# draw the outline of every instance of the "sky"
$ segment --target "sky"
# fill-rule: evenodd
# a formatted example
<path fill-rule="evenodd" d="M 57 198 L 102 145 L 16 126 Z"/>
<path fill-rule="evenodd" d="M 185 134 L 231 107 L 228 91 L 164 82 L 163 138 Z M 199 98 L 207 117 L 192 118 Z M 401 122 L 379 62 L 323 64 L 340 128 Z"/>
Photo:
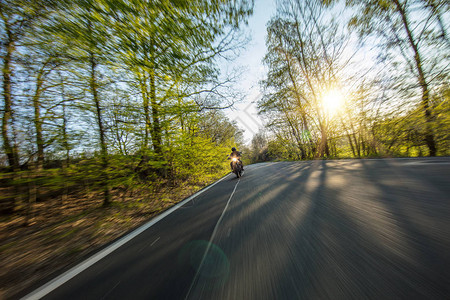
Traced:
<path fill-rule="evenodd" d="M 244 139 L 245 143 L 249 144 L 253 136 L 263 124 L 257 114 L 256 103 L 261 95 L 260 92 L 259 81 L 263 79 L 266 73 L 266 70 L 263 65 L 262 60 L 266 52 L 265 40 L 266 34 L 266 24 L 275 13 L 276 9 L 275 0 L 255 0 L 254 11 L 253 15 L 249 18 L 248 25 L 243 31 L 251 36 L 251 40 L 246 49 L 242 51 L 240 56 L 234 62 L 234 66 L 244 66 L 246 70 L 243 75 L 238 88 L 242 90 L 246 95 L 245 99 L 240 103 L 236 104 L 232 109 L 226 111 L 229 118 L 236 121 L 239 127 L 244 130 Z"/>
<path fill-rule="evenodd" d="M 235 104 L 233 108 L 226 111 L 227 115 L 231 120 L 235 120 L 240 128 L 244 131 L 244 141 L 248 146 L 251 142 L 252 138 L 263 126 L 263 122 L 259 117 L 257 113 L 257 101 L 262 97 L 259 82 L 266 77 L 267 69 L 263 64 L 262 60 L 266 52 L 265 38 L 266 36 L 266 24 L 276 13 L 276 0 L 255 0 L 254 11 L 253 15 L 248 19 L 248 26 L 244 27 L 244 32 L 248 34 L 252 38 L 250 42 L 233 64 L 227 64 L 226 68 L 241 67 L 245 67 L 247 71 L 245 71 L 239 84 L 235 87 L 247 95 L 241 103 Z M 378 77 L 380 73 L 380 68 L 384 68 L 384 65 L 378 63 L 377 56 L 379 52 L 372 40 L 367 40 L 364 46 L 360 45 L 356 33 L 352 32 L 350 36 L 350 40 L 345 49 L 344 57 L 351 58 L 351 62 L 345 70 L 345 74 L 349 79 L 353 76 L 361 76 L 359 78 Z M 353 14 L 352 11 L 345 8 L 345 4 L 342 2 L 333 7 L 333 15 L 337 16 L 345 25 Z M 351 85 L 342 90 L 344 98 L 348 98 L 355 86 Z M 410 17 L 423 13 L 424 12 L 413 12 Z M 449 19 L 444 17 L 444 23 L 448 24 L 445 19 Z M 354 80 L 356 85 L 359 81 Z M 399 56 L 399 61 L 403 58 Z M 417 19 L 421 20 L 420 15 Z"/>
<path fill-rule="evenodd" d="M 243 31 L 251 36 L 251 40 L 246 48 L 231 66 L 227 65 L 228 68 L 236 66 L 245 67 L 248 71 L 245 72 L 240 83 L 237 87 L 246 94 L 245 99 L 240 103 L 235 104 L 232 109 L 226 111 L 227 116 L 232 120 L 236 121 L 238 125 L 244 132 L 244 141 L 248 146 L 251 142 L 252 138 L 263 126 L 263 122 L 257 113 L 257 102 L 262 96 L 259 83 L 260 80 L 264 79 L 268 69 L 263 65 L 262 60 L 266 52 L 265 37 L 266 39 L 266 24 L 276 13 L 276 0 L 255 0 L 254 11 L 253 15 L 249 19 L 248 24 Z M 373 51 L 368 48 L 354 56 L 352 60 L 357 62 L 358 67 L 362 69 L 369 69 L 374 63 Z M 344 9 L 343 2 L 335 7 L 335 13 L 348 19 L 351 16 Z M 348 46 L 347 57 L 353 56 L 356 48 L 357 40 L 356 36 L 353 36 L 352 41 Z"/>

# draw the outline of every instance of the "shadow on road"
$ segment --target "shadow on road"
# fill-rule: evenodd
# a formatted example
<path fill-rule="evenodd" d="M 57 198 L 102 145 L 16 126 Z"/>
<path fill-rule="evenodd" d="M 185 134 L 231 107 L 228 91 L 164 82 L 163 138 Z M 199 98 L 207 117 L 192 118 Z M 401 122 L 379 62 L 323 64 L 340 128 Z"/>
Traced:
<path fill-rule="evenodd" d="M 190 295 L 190 299 L 200 298 L 205 299 L 358 299 L 366 298 L 377 299 L 445 298 L 450 292 L 448 286 L 449 271 L 448 249 L 438 241 L 444 237 L 433 233 L 438 229 L 431 226 L 428 231 L 423 229 L 421 214 L 429 209 L 427 218 L 439 215 L 439 205 L 422 203 L 427 199 L 413 196 L 407 187 L 400 185 L 387 161 L 320 161 L 274 164 L 246 174 L 241 180 L 214 241 L 228 257 L 230 268 L 227 280 L 218 285 L 212 285 L 210 281 L 199 279 Z M 442 219 L 441 225 L 449 224 L 447 219 Z"/>

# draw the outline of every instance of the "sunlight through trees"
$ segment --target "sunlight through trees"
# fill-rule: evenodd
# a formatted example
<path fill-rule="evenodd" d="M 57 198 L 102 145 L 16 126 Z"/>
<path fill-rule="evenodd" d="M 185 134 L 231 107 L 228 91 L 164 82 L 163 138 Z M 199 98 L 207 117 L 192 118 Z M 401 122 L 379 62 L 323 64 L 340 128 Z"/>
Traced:
<path fill-rule="evenodd" d="M 259 104 L 259 112 L 266 122 L 267 147 L 269 159 L 289 159 L 349 157 L 420 156 L 449 155 L 449 130 L 449 64 L 450 46 L 447 34 L 450 9 L 445 1 L 381 1 L 375 0 L 361 1 L 282 0 L 277 2 L 277 13 L 267 25 L 267 51 L 264 61 L 268 68 L 268 74 L 260 84 L 265 94 Z"/>

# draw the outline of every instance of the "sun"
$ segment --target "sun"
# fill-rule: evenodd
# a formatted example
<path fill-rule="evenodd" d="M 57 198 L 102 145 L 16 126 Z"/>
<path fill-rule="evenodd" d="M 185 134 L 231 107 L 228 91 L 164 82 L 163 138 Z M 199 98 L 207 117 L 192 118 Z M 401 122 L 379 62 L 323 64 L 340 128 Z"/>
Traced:
<path fill-rule="evenodd" d="M 321 98 L 322 106 L 325 111 L 329 114 L 333 114 L 335 113 L 343 106 L 344 102 L 344 98 L 341 91 L 336 89 L 332 89 L 334 90 L 330 90 L 323 94 Z"/>

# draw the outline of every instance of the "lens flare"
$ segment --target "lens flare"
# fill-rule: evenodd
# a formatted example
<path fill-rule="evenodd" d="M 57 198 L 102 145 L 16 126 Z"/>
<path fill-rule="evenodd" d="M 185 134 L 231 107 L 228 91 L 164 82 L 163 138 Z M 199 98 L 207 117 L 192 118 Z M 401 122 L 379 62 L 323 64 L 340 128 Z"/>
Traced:
<path fill-rule="evenodd" d="M 334 89 L 326 92 L 322 97 L 322 106 L 325 111 L 329 114 L 332 114 L 338 111 L 342 106 L 344 102 L 344 98 L 341 91 L 337 90 L 338 89 Z"/>

